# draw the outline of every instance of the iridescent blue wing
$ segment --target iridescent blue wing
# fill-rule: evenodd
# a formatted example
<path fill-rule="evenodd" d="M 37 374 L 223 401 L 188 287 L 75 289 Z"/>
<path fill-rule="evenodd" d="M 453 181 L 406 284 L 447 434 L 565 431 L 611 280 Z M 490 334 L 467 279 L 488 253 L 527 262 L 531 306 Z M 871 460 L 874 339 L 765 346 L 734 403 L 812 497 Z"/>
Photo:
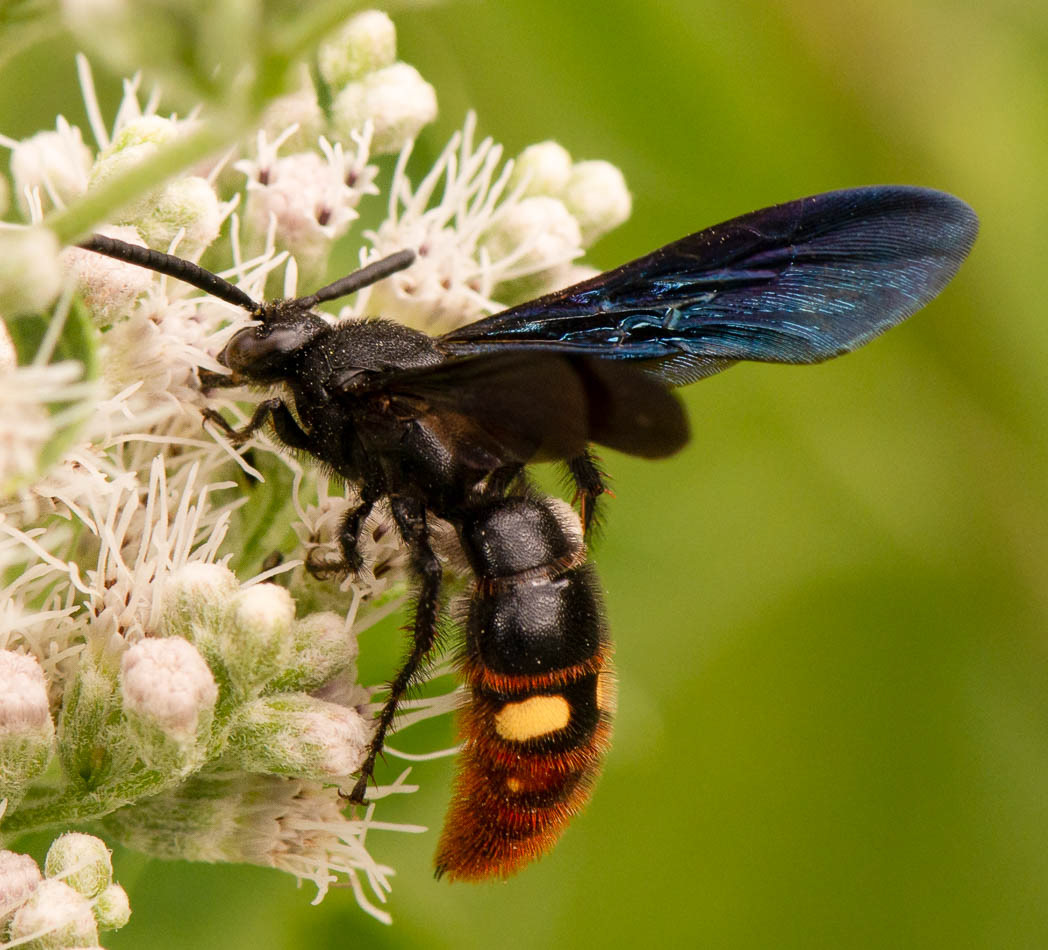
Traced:
<path fill-rule="evenodd" d="M 935 297 L 954 275 L 974 242 L 979 223 L 972 209 L 947 193 L 908 186 L 876 186 L 825 193 L 756 211 L 701 231 L 592 279 L 504 311 L 443 336 L 439 345 L 452 357 L 522 348 L 572 352 L 592 357 L 633 360 L 669 384 L 682 384 L 716 372 L 740 360 L 792 363 L 816 363 L 852 350 L 905 319 Z"/>

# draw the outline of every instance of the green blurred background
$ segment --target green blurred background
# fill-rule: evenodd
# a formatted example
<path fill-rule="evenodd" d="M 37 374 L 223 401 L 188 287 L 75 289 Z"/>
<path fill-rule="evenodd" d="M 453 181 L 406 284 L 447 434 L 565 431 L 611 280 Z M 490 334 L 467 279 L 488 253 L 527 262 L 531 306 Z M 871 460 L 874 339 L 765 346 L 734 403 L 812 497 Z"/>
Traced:
<path fill-rule="evenodd" d="M 595 248 L 589 261 L 606 268 L 734 214 L 806 194 L 867 183 L 900 182 L 940 187 L 967 199 L 983 219 L 973 256 L 944 295 L 909 323 L 853 355 L 817 368 L 742 366 L 685 390 L 695 437 L 682 455 L 659 465 L 607 454 L 616 493 L 596 556 L 607 590 L 621 680 L 617 736 L 594 801 L 550 856 L 506 884 L 451 886 L 431 879 L 430 860 L 448 794 L 451 761 L 416 766 L 422 792 L 398 805 L 404 818 L 435 829 L 424 837 L 373 835 L 372 853 L 396 867 L 392 929 L 364 917 L 348 892 L 333 892 L 319 908 L 284 875 L 248 868 L 168 864 L 117 851 L 118 878 L 132 891 L 133 923 L 107 942 L 113 948 L 502 947 L 669 945 L 724 947 L 1043 947 L 1048 941 L 1048 324 L 1042 301 L 1048 184 L 1048 6 L 1019 0 L 771 0 L 633 0 L 492 0 L 446 4 L 398 16 L 400 54 L 437 87 L 442 115 L 422 144 L 433 155 L 470 108 L 511 154 L 537 140 L 556 138 L 578 158 L 606 158 L 623 169 L 634 195 L 634 217 Z M 0 72 L 0 128 L 14 137 L 47 127 L 73 99 L 72 45 L 59 40 L 34 48 Z M 451 741 L 444 722 L 428 736 L 399 743 L 420 750 Z"/>

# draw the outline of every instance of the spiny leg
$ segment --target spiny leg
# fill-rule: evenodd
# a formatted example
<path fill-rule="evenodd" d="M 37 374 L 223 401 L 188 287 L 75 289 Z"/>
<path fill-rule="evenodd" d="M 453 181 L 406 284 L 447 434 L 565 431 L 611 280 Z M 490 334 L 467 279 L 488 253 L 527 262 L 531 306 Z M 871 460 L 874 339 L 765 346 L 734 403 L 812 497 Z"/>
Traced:
<path fill-rule="evenodd" d="M 365 522 L 372 510 L 377 497 L 364 494 L 360 503 L 345 514 L 339 526 L 337 540 L 342 559 L 337 562 L 324 558 L 319 548 L 312 549 L 307 556 L 307 568 L 314 577 L 322 578 L 347 570 L 354 573 L 358 573 L 364 564 L 359 549 L 359 539 Z"/>
<path fill-rule="evenodd" d="M 316 455 L 314 442 L 310 434 L 301 428 L 294 416 L 282 400 L 278 398 L 270 398 L 258 404 L 251 418 L 246 425 L 238 429 L 232 426 L 217 410 L 206 408 L 201 412 L 206 420 L 212 422 L 236 445 L 241 445 L 271 419 L 279 441 L 289 448 L 306 452 Z"/>
<path fill-rule="evenodd" d="M 363 804 L 376 759 L 383 747 L 386 735 L 393 721 L 399 704 L 405 693 L 416 677 L 422 664 L 434 648 L 437 637 L 442 567 L 430 545 L 425 507 L 417 501 L 394 495 L 390 500 L 391 513 L 403 538 L 410 548 L 412 569 L 419 582 L 419 587 L 416 601 L 412 643 L 409 655 L 389 686 L 388 697 L 377 719 L 375 731 L 358 779 L 347 798 L 354 804 Z"/>
<path fill-rule="evenodd" d="M 596 458 L 587 448 L 579 455 L 567 461 L 568 470 L 576 488 L 575 501 L 579 502 L 580 514 L 585 536 L 589 535 L 591 527 L 597 522 L 597 501 L 600 496 L 609 492 L 606 481 L 606 474 L 598 467 Z"/>

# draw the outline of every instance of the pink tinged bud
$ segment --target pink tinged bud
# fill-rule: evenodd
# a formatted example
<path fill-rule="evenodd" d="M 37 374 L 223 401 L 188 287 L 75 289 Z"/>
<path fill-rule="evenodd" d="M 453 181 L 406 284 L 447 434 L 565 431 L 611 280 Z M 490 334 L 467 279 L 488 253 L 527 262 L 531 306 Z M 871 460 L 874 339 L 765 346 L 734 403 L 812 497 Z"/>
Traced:
<path fill-rule="evenodd" d="M 46 681 L 42 669 L 34 656 L 0 650 L 0 741 L 7 736 L 33 733 L 53 735 L 53 725 L 50 715 Z"/>
<path fill-rule="evenodd" d="M 54 725 L 51 718 L 45 677 L 35 657 L 8 651 L 0 651 L 0 799 L 7 798 L 13 803 L 21 799 L 27 790 L 29 783 L 46 769 L 54 748 Z"/>
<path fill-rule="evenodd" d="M 153 280 L 154 274 L 147 269 L 75 247 L 67 247 L 60 255 L 64 268 L 75 280 L 77 289 L 98 324 L 104 327 L 130 314 L 137 298 L 148 290 Z M 102 229 L 104 234 L 135 245 L 145 246 L 134 227 L 110 227 Z"/>
<path fill-rule="evenodd" d="M 95 947 L 98 942 L 98 930 L 90 901 L 65 883 L 55 880 L 43 880 L 30 897 L 14 914 L 9 930 L 9 938 L 11 942 L 36 950 L 48 950 L 73 947 Z"/>
<path fill-rule="evenodd" d="M 347 777 L 358 769 L 364 758 L 372 730 L 356 710 L 301 694 L 282 694 L 253 701 L 242 709 L 241 718 L 230 740 L 230 751 L 245 771 L 280 774 L 320 781 L 330 781 Z"/>
<path fill-rule="evenodd" d="M 125 713 L 153 725 L 175 741 L 192 741 L 200 728 L 210 723 L 217 696 L 217 688 L 210 669 L 194 646 L 179 636 L 162 639 L 145 639 L 134 645 L 124 654 L 121 665 L 121 684 Z"/>
<path fill-rule="evenodd" d="M 36 889 L 42 879 L 41 873 L 35 861 L 30 856 L 4 850 L 0 852 L 0 920 L 22 905 Z"/>

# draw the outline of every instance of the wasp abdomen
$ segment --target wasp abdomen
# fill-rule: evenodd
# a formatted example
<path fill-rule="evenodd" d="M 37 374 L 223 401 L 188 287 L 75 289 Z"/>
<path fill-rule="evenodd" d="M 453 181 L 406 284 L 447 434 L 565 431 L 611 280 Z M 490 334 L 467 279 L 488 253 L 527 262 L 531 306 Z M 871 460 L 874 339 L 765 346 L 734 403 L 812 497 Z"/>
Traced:
<path fill-rule="evenodd" d="M 436 858 L 437 874 L 465 880 L 508 875 L 551 848 L 568 821 L 583 807 L 598 773 L 609 738 L 613 702 L 609 642 L 605 630 L 602 599 L 595 571 L 587 563 L 580 522 L 569 506 L 555 499 L 513 496 L 469 512 L 459 528 L 463 546 L 477 579 L 469 610 L 463 668 L 473 697 L 459 717 L 464 743 L 452 801 Z"/>

